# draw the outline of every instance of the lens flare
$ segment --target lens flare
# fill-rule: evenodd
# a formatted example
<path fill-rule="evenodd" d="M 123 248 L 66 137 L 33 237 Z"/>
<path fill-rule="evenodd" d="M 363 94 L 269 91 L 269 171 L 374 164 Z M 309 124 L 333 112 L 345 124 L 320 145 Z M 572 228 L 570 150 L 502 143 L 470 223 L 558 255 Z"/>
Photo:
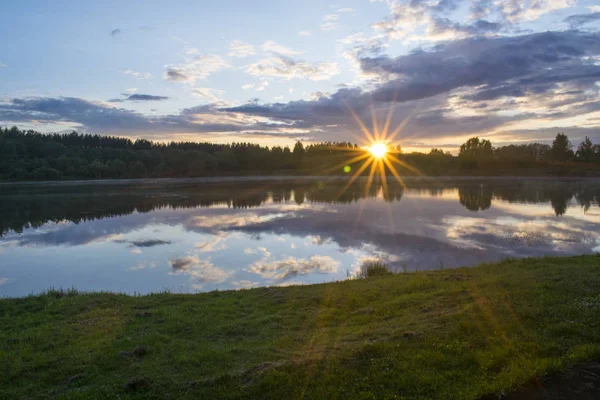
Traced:
<path fill-rule="evenodd" d="M 369 150 L 374 157 L 379 159 L 385 157 L 385 156 L 388 151 L 386 144 L 382 143 L 373 143 L 369 148 Z"/>

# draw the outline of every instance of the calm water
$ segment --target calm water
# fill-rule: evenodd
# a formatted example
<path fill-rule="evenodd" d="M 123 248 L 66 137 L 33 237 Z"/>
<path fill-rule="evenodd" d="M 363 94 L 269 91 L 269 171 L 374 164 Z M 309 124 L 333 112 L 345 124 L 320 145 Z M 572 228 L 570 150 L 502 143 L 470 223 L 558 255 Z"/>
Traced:
<path fill-rule="evenodd" d="M 386 193 L 378 183 L 367 189 L 363 181 L 344 189 L 345 183 L 326 179 L 223 182 L 182 181 L 27 185 L 0 185 L 0 296 L 20 296 L 54 287 L 145 293 L 167 289 L 177 292 L 189 292 L 243 288 L 268 285 L 304 284 L 344 279 L 355 272 L 363 261 L 379 259 L 398 271 L 455 267 L 510 257 L 578 254 L 600 251 L 600 180 L 512 179 L 408 180 L 406 188 L 391 185 Z"/>

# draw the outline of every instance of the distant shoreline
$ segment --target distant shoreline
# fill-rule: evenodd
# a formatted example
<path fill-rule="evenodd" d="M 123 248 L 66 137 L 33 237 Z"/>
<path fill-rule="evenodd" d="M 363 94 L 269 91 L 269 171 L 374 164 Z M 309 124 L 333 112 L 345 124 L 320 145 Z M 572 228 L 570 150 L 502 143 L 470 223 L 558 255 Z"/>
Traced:
<path fill-rule="evenodd" d="M 115 185 L 136 183 L 143 184 L 176 183 L 219 183 L 297 181 L 325 180 L 332 181 L 347 181 L 349 177 L 341 175 L 233 175 L 222 176 L 201 177 L 189 178 L 184 177 L 164 178 L 147 178 L 107 179 L 63 180 L 37 181 L 0 181 L 0 186 L 37 185 L 46 186 L 96 185 L 111 184 Z M 406 181 L 446 181 L 459 180 L 470 181 L 483 179 L 488 180 L 526 180 L 535 179 L 568 181 L 585 180 L 600 180 L 600 176 L 560 175 L 446 175 L 440 176 L 426 175 L 422 176 L 403 176 L 402 179 Z M 388 183 L 395 183 L 395 176 L 388 176 Z M 367 176 L 359 176 L 357 180 L 367 180 Z"/>

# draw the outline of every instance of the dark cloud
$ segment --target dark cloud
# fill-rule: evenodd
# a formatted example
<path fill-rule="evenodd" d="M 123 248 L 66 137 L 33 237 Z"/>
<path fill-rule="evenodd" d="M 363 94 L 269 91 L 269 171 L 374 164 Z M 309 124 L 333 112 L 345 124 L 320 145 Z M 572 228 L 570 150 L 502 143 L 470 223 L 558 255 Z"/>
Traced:
<path fill-rule="evenodd" d="M 351 109 L 364 121 L 369 121 L 373 108 L 380 121 L 384 120 L 389 108 L 393 106 L 392 126 L 397 126 L 410 117 L 402 134 L 402 139 L 417 142 L 425 138 L 474 134 L 496 130 L 509 122 L 536 118 L 553 119 L 576 116 L 598 110 L 596 81 L 600 80 L 600 66 L 595 61 L 600 53 L 600 32 L 562 31 L 499 37 L 478 36 L 437 44 L 426 50 L 420 49 L 399 57 L 379 56 L 362 56 L 357 59 L 364 75 L 374 78 L 369 90 L 344 85 L 331 94 L 317 94 L 313 100 L 297 100 L 285 103 L 250 103 L 233 107 L 217 103 L 183 109 L 177 114 L 150 116 L 102 103 L 75 98 L 22 98 L 0 103 L 0 121 L 72 122 L 96 133 L 143 134 L 149 137 L 174 133 L 203 133 L 207 135 L 230 133 L 298 138 L 309 136 L 319 140 L 356 140 L 360 133 L 351 115 Z M 188 81 L 194 78 L 178 67 L 169 67 L 166 72 L 167 80 Z M 114 102 L 166 100 L 166 96 L 131 94 Z M 520 110 L 517 99 L 534 98 L 538 102 L 535 113 Z M 481 31 L 492 31 L 500 28 L 497 24 L 480 20 L 471 25 Z M 449 24 L 448 29 L 468 29 L 439 18 L 440 23 Z M 478 116 L 456 111 L 460 108 L 479 110 Z M 508 107 L 516 112 L 511 115 L 502 112 Z M 247 116 L 266 117 L 258 120 Z"/>
<path fill-rule="evenodd" d="M 116 103 L 118 103 L 126 101 L 160 101 L 167 100 L 170 98 L 165 96 L 160 96 L 145 94 L 128 94 L 124 93 L 121 95 L 126 96 L 122 99 L 113 99 L 109 100 L 109 102 Z"/>
<path fill-rule="evenodd" d="M 111 36 L 113 36 L 113 37 L 123 32 L 119 29 L 115 29 L 111 31 Z"/>
<path fill-rule="evenodd" d="M 573 28 L 577 28 L 583 25 L 594 22 L 600 20 L 600 12 L 593 12 L 595 13 L 581 14 L 573 15 L 568 17 L 563 20 L 567 23 Z"/>
<path fill-rule="evenodd" d="M 165 72 L 165 76 L 164 76 L 166 80 L 181 82 L 185 82 L 189 81 L 193 78 L 182 69 L 175 67 L 169 67 Z"/>
<path fill-rule="evenodd" d="M 183 258 L 179 258 L 172 260 L 170 260 L 169 263 L 172 269 L 178 271 L 183 271 L 188 270 L 198 262 L 197 258 L 191 257 L 181 257 Z"/>
<path fill-rule="evenodd" d="M 157 239 L 150 239 L 146 240 L 134 241 L 120 240 L 116 240 L 113 242 L 120 243 L 129 243 L 131 248 L 132 247 L 151 247 L 170 244 L 173 242 L 169 241 Z"/>
<path fill-rule="evenodd" d="M 478 20 L 471 24 L 466 25 L 458 23 L 446 18 L 438 17 L 432 18 L 432 23 L 430 27 L 431 31 L 431 34 L 437 34 L 450 33 L 461 34 L 469 36 L 477 36 L 500 31 L 502 27 L 501 23 L 490 22 L 486 20 Z"/>
<path fill-rule="evenodd" d="M 407 127 L 407 131 L 420 131 L 421 136 L 442 136 L 446 133 L 465 133 L 494 128 L 506 123 L 510 119 L 493 115 L 485 115 L 473 117 L 449 117 L 448 95 L 457 90 L 471 90 L 466 98 L 473 102 L 493 100 L 502 97 L 520 97 L 527 94 L 538 95 L 551 92 L 560 84 L 566 83 L 585 86 L 600 78 L 600 67 L 585 57 L 600 55 L 600 34 L 574 31 L 548 32 L 510 37 L 492 38 L 483 37 L 463 39 L 436 45 L 429 51 L 420 50 L 395 58 L 385 56 L 361 58 L 360 62 L 363 72 L 387 80 L 369 92 L 356 88 L 341 88 L 330 96 L 310 101 L 301 100 L 287 103 L 251 104 L 223 109 L 224 111 L 257 115 L 288 122 L 292 121 L 302 127 L 319 126 L 336 123 L 348 127 L 354 125 L 348 117 L 348 109 L 353 109 L 365 120 L 369 120 L 371 101 L 383 108 L 395 101 L 396 110 L 394 122 L 399 123 L 416 109 L 419 113 Z M 510 118 L 511 121 L 537 117 L 533 113 Z"/>

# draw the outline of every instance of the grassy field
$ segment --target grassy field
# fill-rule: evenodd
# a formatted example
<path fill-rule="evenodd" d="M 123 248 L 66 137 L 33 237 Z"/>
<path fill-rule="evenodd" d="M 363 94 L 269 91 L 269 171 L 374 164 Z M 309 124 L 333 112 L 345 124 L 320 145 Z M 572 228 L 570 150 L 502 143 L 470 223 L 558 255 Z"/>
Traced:
<path fill-rule="evenodd" d="M 220 292 L 192 295 L 159 294 L 135 297 L 117 294 L 50 291 L 42 295 L 0 300 L 0 399 L 50 398 L 69 399 L 167 399 L 474 399 L 508 392 L 535 378 L 600 356 L 600 256 L 577 257 L 512 260 L 470 268 L 383 276 L 319 285 Z"/>

